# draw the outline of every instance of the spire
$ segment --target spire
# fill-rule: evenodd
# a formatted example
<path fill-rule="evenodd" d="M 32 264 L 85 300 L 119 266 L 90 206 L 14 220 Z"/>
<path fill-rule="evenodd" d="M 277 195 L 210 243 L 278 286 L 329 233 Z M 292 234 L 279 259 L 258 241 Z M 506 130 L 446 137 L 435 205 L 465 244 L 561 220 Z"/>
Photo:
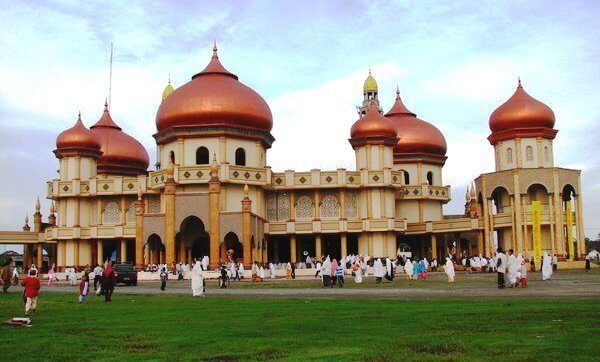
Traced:
<path fill-rule="evenodd" d="M 475 185 L 474 181 L 472 181 L 471 186 L 471 199 L 476 200 L 477 198 Z"/>
<path fill-rule="evenodd" d="M 467 203 L 471 201 L 471 195 L 470 186 L 468 183 L 467 186 L 465 194 L 465 198 L 467 202 Z"/>
<path fill-rule="evenodd" d="M 521 87 L 522 89 L 522 85 L 520 76 L 518 76 L 518 87 Z"/>
<path fill-rule="evenodd" d="M 39 196 L 38 196 L 36 201 L 35 206 L 36 213 L 39 213 L 41 208 L 40 199 L 39 201 Z"/>
<path fill-rule="evenodd" d="M 215 39 L 213 46 L 213 54 L 209 63 L 202 71 L 194 75 L 191 79 L 207 74 L 218 74 L 223 75 L 234 78 L 236 81 L 239 78 L 234 74 L 228 71 L 221 63 L 218 56 L 218 50 L 216 41 Z"/>
<path fill-rule="evenodd" d="M 54 203 L 52 200 L 50 207 L 50 213 L 53 214 L 55 213 L 55 208 Z"/>
<path fill-rule="evenodd" d="M 415 114 L 409 110 L 407 108 L 404 104 L 400 96 L 399 86 L 397 84 L 396 94 L 396 98 L 394 104 L 390 110 L 384 115 L 386 116 L 399 115 L 399 114 L 412 116 L 412 117 L 416 117 L 416 114 Z"/>
<path fill-rule="evenodd" d="M 26 213 L 25 221 L 25 225 L 28 225 L 29 220 L 28 213 Z"/>
<path fill-rule="evenodd" d="M 114 128 L 119 130 L 123 130 L 115 123 L 110 115 L 108 100 L 106 98 L 105 100 L 103 114 L 96 124 L 95 124 L 89 128 L 91 129 L 99 127 Z"/>
<path fill-rule="evenodd" d="M 167 97 L 173 93 L 174 89 L 172 85 L 171 84 L 170 73 L 168 78 L 168 82 L 167 86 L 164 89 L 162 95 L 162 100 L 166 99 Z"/>
<path fill-rule="evenodd" d="M 400 99 L 399 85 L 397 83 L 396 94 L 396 98 L 397 100 Z"/>

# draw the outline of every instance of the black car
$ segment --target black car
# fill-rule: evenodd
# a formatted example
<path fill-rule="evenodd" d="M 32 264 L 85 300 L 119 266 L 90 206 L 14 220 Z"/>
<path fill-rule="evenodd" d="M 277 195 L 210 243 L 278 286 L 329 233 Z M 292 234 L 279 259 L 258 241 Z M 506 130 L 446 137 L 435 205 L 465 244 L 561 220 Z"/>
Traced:
<path fill-rule="evenodd" d="M 119 283 L 123 284 L 137 286 L 137 272 L 134 266 L 130 263 L 119 262 L 114 264 L 116 279 L 116 284 L 120 284 Z"/>

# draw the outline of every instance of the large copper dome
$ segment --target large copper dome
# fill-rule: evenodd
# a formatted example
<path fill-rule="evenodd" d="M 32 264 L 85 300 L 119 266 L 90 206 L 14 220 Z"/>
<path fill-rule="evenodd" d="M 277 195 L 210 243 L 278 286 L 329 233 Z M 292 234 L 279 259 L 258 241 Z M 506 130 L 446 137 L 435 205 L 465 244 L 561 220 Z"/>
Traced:
<path fill-rule="evenodd" d="M 193 76 L 191 81 L 176 89 L 162 101 L 156 116 L 156 125 L 159 133 L 176 128 L 186 128 L 202 126 L 222 126 L 264 132 L 270 132 L 273 124 L 271 110 L 263 98 L 253 90 L 238 81 L 238 77 L 227 70 L 220 63 L 215 45 L 212 58 L 206 68 L 199 73 Z"/>
<path fill-rule="evenodd" d="M 149 163 L 149 159 L 148 154 L 144 147 L 134 138 L 124 132 L 112 119 L 109 112 L 107 103 L 105 103 L 103 115 L 97 123 L 90 128 L 93 133 L 97 136 L 101 144 L 102 155 L 98 161 L 98 173 L 103 173 L 115 175 L 133 176 L 146 173 Z"/>
<path fill-rule="evenodd" d="M 379 113 L 373 99 L 371 101 L 368 112 L 364 116 L 354 123 L 351 129 L 351 143 L 354 147 L 358 143 L 387 141 L 393 145 L 396 143 L 396 129 L 393 123 Z"/>
<path fill-rule="evenodd" d="M 547 135 L 552 137 L 557 133 L 553 129 L 555 122 L 555 115 L 551 108 L 545 104 L 530 96 L 523 88 L 520 81 L 514 94 L 491 114 L 489 120 L 489 126 L 492 134 L 489 138 L 492 143 L 499 140 L 517 137 L 533 137 Z"/>
<path fill-rule="evenodd" d="M 433 125 L 416 117 L 416 114 L 407 109 L 403 103 L 397 89 L 395 103 L 391 109 L 384 116 L 393 121 L 396 128 L 398 141 L 394 149 L 394 155 L 432 155 L 436 159 L 445 161 L 445 156 L 447 149 L 446 141 L 442 133 Z"/>
<path fill-rule="evenodd" d="M 81 118 L 81 114 L 79 114 L 75 125 L 59 134 L 56 141 L 56 147 L 55 154 L 60 158 L 64 156 L 78 155 L 83 156 L 99 157 L 101 152 L 101 145 L 97 136 L 83 125 Z"/>

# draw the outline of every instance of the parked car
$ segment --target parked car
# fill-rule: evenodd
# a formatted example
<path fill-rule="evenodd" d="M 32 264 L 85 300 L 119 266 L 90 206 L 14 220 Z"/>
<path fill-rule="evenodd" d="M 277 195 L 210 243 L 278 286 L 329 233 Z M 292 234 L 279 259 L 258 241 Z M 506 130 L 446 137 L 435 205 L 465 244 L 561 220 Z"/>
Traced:
<path fill-rule="evenodd" d="M 138 278 L 137 276 L 137 272 L 134 266 L 130 263 L 120 262 L 114 263 L 116 277 L 116 281 L 115 285 L 120 283 L 123 284 L 136 286 Z"/>

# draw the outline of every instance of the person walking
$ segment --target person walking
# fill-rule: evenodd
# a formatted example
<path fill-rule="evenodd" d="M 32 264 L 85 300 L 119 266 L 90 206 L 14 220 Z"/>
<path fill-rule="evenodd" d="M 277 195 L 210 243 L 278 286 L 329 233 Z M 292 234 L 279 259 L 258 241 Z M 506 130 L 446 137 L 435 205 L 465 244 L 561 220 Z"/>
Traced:
<path fill-rule="evenodd" d="M 448 283 L 454 283 L 455 281 L 455 271 L 454 264 L 450 255 L 446 259 L 444 270 L 447 275 L 448 279 Z"/>
<path fill-rule="evenodd" d="M 590 256 L 588 255 L 586 255 L 585 262 L 585 271 L 588 272 L 590 271 L 591 267 Z"/>
<path fill-rule="evenodd" d="M 79 303 L 87 303 L 86 299 L 89 289 L 90 280 L 89 275 L 89 270 L 87 266 L 84 270 L 80 283 L 79 288 L 80 292 L 79 297 Z"/>
<path fill-rule="evenodd" d="M 502 249 L 503 248 L 498 248 L 497 251 L 496 260 L 495 262 L 497 274 L 497 280 L 498 288 L 501 289 L 505 288 L 505 274 L 507 266 L 507 258 Z"/>
<path fill-rule="evenodd" d="M 95 291 L 98 287 L 98 285 L 101 285 L 102 279 L 103 268 L 102 267 L 100 264 L 97 264 L 93 271 L 94 275 L 94 289 Z"/>
<path fill-rule="evenodd" d="M 344 285 L 344 266 L 341 264 L 339 264 L 336 268 L 335 274 L 336 272 L 336 278 L 338 287 L 342 288 Z"/>
<path fill-rule="evenodd" d="M 28 275 L 21 284 L 25 288 L 24 293 L 24 297 L 26 298 L 25 309 L 25 315 L 28 316 L 32 313 L 36 313 L 38 297 L 41 284 L 37 276 L 37 270 L 33 269 L 30 269 Z"/>
<path fill-rule="evenodd" d="M 553 273 L 552 264 L 552 257 L 547 253 L 549 252 L 544 252 L 544 254 L 542 260 L 542 269 L 541 267 L 542 274 L 542 280 L 544 281 L 550 279 L 551 279 Z"/>
<path fill-rule="evenodd" d="M 165 291 L 166 287 L 167 280 L 168 274 L 166 267 L 167 266 L 163 266 L 161 269 L 160 276 L 161 285 L 160 287 L 161 291 Z"/>
<path fill-rule="evenodd" d="M 116 276 L 114 270 L 114 266 L 112 262 L 107 262 L 102 274 L 102 282 L 101 286 L 102 288 L 102 292 L 105 297 L 105 302 L 111 302 L 115 284 L 116 280 Z"/>
<path fill-rule="evenodd" d="M 196 261 L 192 270 L 191 284 L 192 290 L 192 297 L 204 297 L 205 287 L 202 268 L 200 261 Z"/>

